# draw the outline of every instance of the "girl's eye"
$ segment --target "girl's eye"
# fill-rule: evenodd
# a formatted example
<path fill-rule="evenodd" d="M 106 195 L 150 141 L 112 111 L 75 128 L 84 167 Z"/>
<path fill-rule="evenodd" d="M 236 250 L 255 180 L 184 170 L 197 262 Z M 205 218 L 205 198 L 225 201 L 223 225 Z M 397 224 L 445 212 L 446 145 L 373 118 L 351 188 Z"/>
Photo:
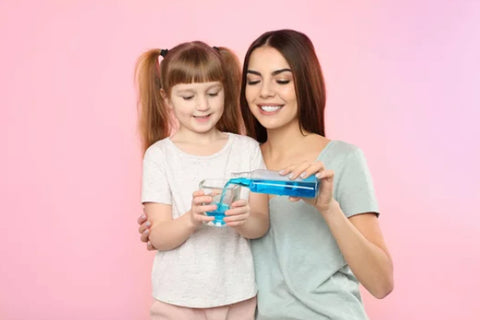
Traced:
<path fill-rule="evenodd" d="M 213 93 L 209 93 L 207 94 L 211 97 L 214 97 L 218 95 L 219 92 L 211 92 Z"/>
<path fill-rule="evenodd" d="M 185 100 L 190 100 L 194 97 L 192 96 L 183 96 L 182 98 Z"/>
<path fill-rule="evenodd" d="M 281 85 L 284 85 L 290 83 L 290 80 L 277 80 L 276 82 Z"/>

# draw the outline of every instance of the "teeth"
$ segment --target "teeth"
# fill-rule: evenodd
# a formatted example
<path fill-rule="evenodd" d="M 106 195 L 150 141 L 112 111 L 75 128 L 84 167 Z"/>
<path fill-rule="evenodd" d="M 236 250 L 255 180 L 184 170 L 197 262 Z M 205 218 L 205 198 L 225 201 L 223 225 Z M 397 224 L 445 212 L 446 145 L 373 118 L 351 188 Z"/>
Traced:
<path fill-rule="evenodd" d="M 261 109 L 266 112 L 272 112 L 276 111 L 282 107 L 278 106 L 271 106 L 263 105 L 265 106 L 261 106 Z"/>

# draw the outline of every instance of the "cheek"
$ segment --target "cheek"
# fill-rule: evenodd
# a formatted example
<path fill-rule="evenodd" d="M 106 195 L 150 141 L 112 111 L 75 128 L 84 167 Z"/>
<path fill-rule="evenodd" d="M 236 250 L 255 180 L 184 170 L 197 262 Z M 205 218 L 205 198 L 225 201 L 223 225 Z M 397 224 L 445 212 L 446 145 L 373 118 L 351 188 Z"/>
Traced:
<path fill-rule="evenodd" d="M 245 90 L 245 95 L 247 102 L 251 102 L 255 95 L 255 89 L 251 86 L 247 86 Z"/>

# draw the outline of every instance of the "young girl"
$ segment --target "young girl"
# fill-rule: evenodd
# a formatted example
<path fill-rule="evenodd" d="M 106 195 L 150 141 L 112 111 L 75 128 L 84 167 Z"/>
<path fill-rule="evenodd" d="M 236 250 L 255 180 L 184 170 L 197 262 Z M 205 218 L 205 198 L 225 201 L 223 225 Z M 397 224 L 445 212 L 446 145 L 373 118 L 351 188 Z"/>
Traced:
<path fill-rule="evenodd" d="M 248 200 L 237 200 L 226 213 L 226 228 L 211 227 L 204 224 L 214 219 L 203 213 L 216 209 L 211 197 L 198 190 L 199 182 L 206 178 L 228 178 L 232 172 L 248 171 L 264 166 L 258 143 L 250 138 L 238 135 L 241 121 L 238 105 L 240 70 L 238 61 L 231 51 L 225 48 L 213 48 L 202 42 L 195 41 L 181 44 L 169 50 L 151 50 L 143 54 L 138 61 L 136 72 L 139 86 L 140 128 L 145 152 L 143 166 L 142 203 L 151 225 L 148 237 L 151 243 L 158 251 L 154 259 L 152 274 L 152 285 L 154 301 L 151 310 L 151 319 L 253 319 L 256 302 L 256 290 L 252 257 L 248 240 L 262 236 L 268 229 L 268 196 L 251 193 Z M 160 54 L 164 59 L 159 63 Z"/>

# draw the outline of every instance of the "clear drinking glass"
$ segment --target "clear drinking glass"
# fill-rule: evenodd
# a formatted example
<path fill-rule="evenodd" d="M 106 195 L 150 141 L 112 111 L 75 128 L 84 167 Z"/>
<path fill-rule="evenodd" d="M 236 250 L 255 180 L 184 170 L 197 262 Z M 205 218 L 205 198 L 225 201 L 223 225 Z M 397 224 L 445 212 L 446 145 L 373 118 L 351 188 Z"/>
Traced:
<path fill-rule="evenodd" d="M 227 179 L 213 179 L 209 179 L 205 179 L 200 182 L 199 187 L 205 194 L 213 197 L 211 204 L 216 204 L 218 208 L 214 211 L 205 212 L 206 215 L 215 217 L 214 221 L 209 221 L 207 224 L 211 226 L 221 227 L 226 225 L 223 219 L 225 216 L 225 211 L 229 209 L 231 204 L 236 200 L 240 199 L 241 193 L 241 186 L 237 185 L 231 184 L 225 187 L 228 181 Z"/>

